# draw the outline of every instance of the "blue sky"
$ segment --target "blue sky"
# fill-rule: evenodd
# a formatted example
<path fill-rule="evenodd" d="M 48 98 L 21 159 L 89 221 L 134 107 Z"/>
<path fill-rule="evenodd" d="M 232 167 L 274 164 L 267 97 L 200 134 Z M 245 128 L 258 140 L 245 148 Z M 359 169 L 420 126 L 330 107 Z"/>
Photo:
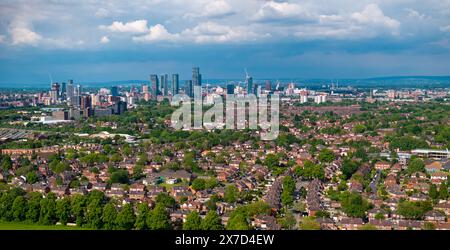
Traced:
<path fill-rule="evenodd" d="M 180 73 L 182 79 L 189 78 L 192 66 L 200 66 L 204 78 L 243 78 L 245 68 L 256 78 L 357 78 L 399 75 L 450 75 L 450 0 L 443 0 L 373 0 L 300 0 L 296 1 L 238 0 L 136 0 L 129 4 L 125 1 L 61 0 L 0 0 L 0 86 L 13 83 L 22 84 L 46 83 L 50 72 L 56 82 L 71 79 L 82 82 L 136 79 L 147 79 L 150 73 Z"/>

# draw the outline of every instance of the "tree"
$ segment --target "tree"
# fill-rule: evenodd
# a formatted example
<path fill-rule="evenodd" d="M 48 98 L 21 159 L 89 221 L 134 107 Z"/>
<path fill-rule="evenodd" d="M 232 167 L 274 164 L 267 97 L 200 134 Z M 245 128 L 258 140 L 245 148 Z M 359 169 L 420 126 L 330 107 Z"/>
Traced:
<path fill-rule="evenodd" d="M 41 194 L 36 192 L 33 192 L 29 194 L 28 205 L 27 204 L 28 209 L 26 213 L 26 219 L 31 222 L 38 222 L 40 213 L 40 202 L 42 198 Z"/>
<path fill-rule="evenodd" d="M 22 196 L 17 196 L 14 200 L 13 204 L 12 205 L 12 209 L 14 220 L 19 221 L 23 221 L 26 217 L 27 206 L 27 202 L 25 198 Z"/>
<path fill-rule="evenodd" d="M 120 183 L 125 184 L 129 182 L 129 178 L 128 173 L 126 170 L 117 170 L 111 174 L 110 181 L 112 183 Z"/>
<path fill-rule="evenodd" d="M 302 230 L 320 230 L 320 225 L 314 218 L 310 217 L 303 217 L 305 218 L 301 219 L 299 227 Z"/>
<path fill-rule="evenodd" d="M 125 204 L 122 208 L 120 212 L 117 214 L 116 221 L 115 221 L 119 229 L 130 230 L 132 229 L 135 223 L 136 218 L 131 204 Z"/>
<path fill-rule="evenodd" d="M 117 211 L 113 203 L 110 202 L 106 204 L 103 209 L 102 216 L 103 227 L 108 230 L 111 230 L 116 228 L 116 223 Z"/>
<path fill-rule="evenodd" d="M 82 195 L 77 194 L 71 198 L 71 211 L 73 215 L 74 216 L 75 216 L 77 226 L 82 226 L 85 222 L 85 214 L 86 206 L 85 208 L 86 201 L 86 197 Z"/>
<path fill-rule="evenodd" d="M 142 203 L 137 205 L 137 215 L 135 224 L 135 228 L 138 230 L 143 230 L 148 229 L 147 223 L 147 219 L 150 213 L 150 211 L 148 206 L 146 203 Z"/>
<path fill-rule="evenodd" d="M 357 162 L 349 160 L 350 159 L 345 159 L 342 165 L 342 171 L 346 178 L 347 179 L 348 179 L 358 170 L 359 166 L 359 165 Z"/>
<path fill-rule="evenodd" d="M 205 189 L 205 184 L 206 184 L 205 180 L 200 178 L 196 178 L 192 183 L 191 187 L 196 191 L 203 190 Z"/>
<path fill-rule="evenodd" d="M 408 201 L 400 201 L 398 205 L 397 212 L 398 214 L 403 216 L 407 219 L 419 219 L 423 218 L 424 214 L 429 211 L 432 210 L 432 205 L 430 202 L 426 201 L 420 201 L 416 202 Z"/>
<path fill-rule="evenodd" d="M 367 127 L 365 125 L 361 124 L 356 124 L 353 129 L 354 132 L 357 133 L 362 133 L 366 131 Z"/>
<path fill-rule="evenodd" d="M 414 158 L 416 159 L 411 160 L 408 166 L 408 168 L 407 170 L 409 174 L 412 174 L 418 172 L 425 172 L 425 165 L 422 159 L 418 158 Z"/>
<path fill-rule="evenodd" d="M 39 223 L 46 225 L 52 225 L 56 223 L 56 212 L 55 214 L 56 208 L 56 197 L 54 193 L 48 193 L 47 196 L 40 201 L 40 212 Z"/>
<path fill-rule="evenodd" d="M 170 196 L 166 193 L 159 193 L 156 198 L 156 203 L 164 205 L 167 208 L 175 208 L 177 204 L 174 198 Z"/>
<path fill-rule="evenodd" d="M 61 199 L 56 202 L 56 216 L 61 224 L 66 225 L 71 215 L 71 204 L 69 198 L 68 198 L 64 197 L 66 198 Z"/>
<path fill-rule="evenodd" d="M 294 171 L 295 171 L 295 174 L 303 179 L 307 179 L 308 180 L 317 178 L 320 179 L 324 179 L 325 177 L 325 173 L 323 168 L 321 165 L 315 164 L 311 161 L 310 160 L 306 160 L 303 165 L 303 167 L 299 166 L 296 167 Z"/>
<path fill-rule="evenodd" d="M 429 188 L 429 194 L 430 198 L 435 199 L 437 199 L 439 195 L 438 191 L 437 190 L 437 186 L 435 184 L 431 184 Z"/>
<path fill-rule="evenodd" d="M 335 157 L 334 152 L 329 149 L 325 148 L 321 150 L 318 156 L 319 161 L 323 163 L 329 163 L 333 161 L 334 161 Z"/>
<path fill-rule="evenodd" d="M 288 211 L 285 214 L 284 218 L 283 218 L 280 220 L 282 227 L 289 230 L 294 229 L 297 223 L 297 221 L 295 217 L 292 212 Z"/>
<path fill-rule="evenodd" d="M 268 167 L 269 169 L 273 169 L 275 167 L 279 166 L 279 159 L 277 155 L 273 154 L 268 154 L 265 159 L 264 161 L 264 165 Z"/>
<path fill-rule="evenodd" d="M 249 230 L 250 228 L 249 224 L 245 215 L 239 212 L 235 212 L 231 214 L 226 226 L 226 229 L 229 230 Z"/>
<path fill-rule="evenodd" d="M 91 201 L 90 201 L 86 209 L 86 221 L 88 225 L 92 228 L 98 229 L 102 227 L 102 220 L 101 218 L 103 210 L 102 209 L 102 201 L 99 199 L 95 199 Z"/>
<path fill-rule="evenodd" d="M 233 185 L 232 184 L 227 186 L 225 191 L 224 194 L 224 200 L 229 203 L 233 203 L 236 202 L 238 193 L 238 189 Z"/>
<path fill-rule="evenodd" d="M 349 216 L 354 217 L 360 217 L 362 218 L 365 214 L 366 211 L 370 208 L 370 204 L 359 194 L 355 192 L 350 193 L 348 192 L 344 192 L 340 198 L 342 210 Z"/>
<path fill-rule="evenodd" d="M 205 189 L 212 189 L 216 187 L 219 183 L 219 181 L 215 178 L 210 178 L 206 180 L 205 183 Z"/>
<path fill-rule="evenodd" d="M 201 226 L 202 220 L 198 212 L 196 211 L 192 211 L 187 215 L 185 223 L 183 225 L 183 230 L 201 230 Z"/>
<path fill-rule="evenodd" d="M 172 228 L 171 223 L 168 212 L 166 211 L 166 207 L 162 204 L 161 203 L 157 203 L 157 204 L 153 210 L 151 211 L 150 215 L 147 220 L 147 226 L 152 230 L 169 230 Z"/>
<path fill-rule="evenodd" d="M 209 211 L 206 215 L 202 222 L 201 221 L 201 226 L 202 230 L 222 230 L 224 229 L 221 218 L 219 217 L 215 211 Z"/>
<path fill-rule="evenodd" d="M 373 225 L 369 223 L 368 223 L 364 225 L 359 228 L 361 230 L 377 230 L 377 228 Z"/>
<path fill-rule="evenodd" d="M 447 200 L 448 194 L 448 190 L 447 186 L 445 182 L 442 182 L 439 188 L 439 199 L 445 200 L 446 198 Z"/>
<path fill-rule="evenodd" d="M 7 171 L 11 169 L 12 167 L 12 161 L 9 155 L 6 155 L 2 157 L 2 162 L 1 160 L 0 168 L 5 171 Z"/>

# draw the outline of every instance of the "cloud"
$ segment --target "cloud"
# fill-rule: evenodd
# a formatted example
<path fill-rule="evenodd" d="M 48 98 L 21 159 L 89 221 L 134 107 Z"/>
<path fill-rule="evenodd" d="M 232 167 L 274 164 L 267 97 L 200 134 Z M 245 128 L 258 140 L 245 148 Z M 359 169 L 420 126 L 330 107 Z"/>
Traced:
<path fill-rule="evenodd" d="M 257 40 L 257 39 L 270 36 L 269 34 L 258 34 L 246 28 L 242 27 L 232 27 L 224 25 L 219 24 L 214 22 L 209 21 L 207 22 L 201 23 L 191 29 L 187 29 L 182 32 L 182 36 L 190 37 L 197 43 L 218 43 L 229 42 L 252 41 Z"/>
<path fill-rule="evenodd" d="M 147 42 L 166 41 L 174 41 L 178 39 L 180 35 L 176 34 L 172 34 L 168 32 L 166 28 L 162 25 L 160 24 L 156 24 L 149 29 L 147 34 L 142 36 L 136 36 L 132 37 L 132 40 L 136 42 Z"/>
<path fill-rule="evenodd" d="M 12 45 L 26 44 L 31 45 L 36 45 L 42 38 L 42 36 L 26 27 L 19 26 L 15 26 L 10 29 L 10 30 Z"/>
<path fill-rule="evenodd" d="M 219 1 L 214 1 L 207 4 L 206 4 L 204 8 L 203 7 L 202 15 L 208 17 L 217 17 L 222 16 L 229 15 L 233 13 L 231 6 L 226 1 L 222 0 L 217 0 Z"/>
<path fill-rule="evenodd" d="M 362 24 L 365 24 L 385 27 L 395 32 L 397 31 L 400 26 L 400 22 L 396 20 L 386 16 L 384 14 L 377 4 L 368 4 L 362 12 L 356 12 L 351 15 L 352 18 L 358 22 Z"/>
<path fill-rule="evenodd" d="M 424 14 L 422 14 L 416 10 L 410 8 L 406 8 L 405 10 L 408 14 L 408 17 L 418 19 L 423 20 L 428 18 L 429 17 Z"/>
<path fill-rule="evenodd" d="M 0 43 L 2 43 L 6 40 L 6 36 L 2 35 L 0 35 Z"/>
<path fill-rule="evenodd" d="M 107 9 L 103 8 L 99 8 L 95 13 L 94 15 L 99 18 L 103 18 L 108 16 L 109 15 L 109 11 Z"/>
<path fill-rule="evenodd" d="M 100 43 L 102 44 L 106 44 L 110 42 L 110 40 L 107 36 L 103 36 L 102 38 L 101 36 Z"/>
<path fill-rule="evenodd" d="M 148 32 L 147 21 L 148 20 L 135 20 L 137 21 L 128 22 L 124 24 L 124 23 L 116 21 L 114 21 L 111 25 L 107 26 L 101 25 L 100 28 L 108 30 L 112 32 L 127 33 L 143 33 Z"/>
<path fill-rule="evenodd" d="M 311 18 L 311 14 L 306 11 L 301 5 L 293 3 L 283 2 L 279 2 L 269 1 L 262 5 L 260 9 L 253 15 L 252 20 L 257 21 L 270 21 L 286 19 L 294 18 L 297 19 L 307 19 Z"/>
<path fill-rule="evenodd" d="M 446 25 L 448 26 L 443 26 L 439 28 L 441 30 L 439 31 L 446 32 L 450 32 L 450 25 Z"/>

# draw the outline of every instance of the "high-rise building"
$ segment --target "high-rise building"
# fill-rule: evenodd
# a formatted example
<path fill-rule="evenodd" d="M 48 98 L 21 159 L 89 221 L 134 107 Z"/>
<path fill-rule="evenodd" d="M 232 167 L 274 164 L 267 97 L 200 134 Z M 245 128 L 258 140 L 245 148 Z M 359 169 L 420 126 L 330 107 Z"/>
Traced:
<path fill-rule="evenodd" d="M 83 96 L 81 97 L 81 101 L 80 108 L 83 110 L 89 108 L 93 107 L 92 106 L 92 101 L 91 96 L 85 95 L 87 96 Z"/>
<path fill-rule="evenodd" d="M 118 86 L 113 86 L 110 88 L 110 92 L 113 97 L 119 96 L 119 93 Z"/>
<path fill-rule="evenodd" d="M 201 86 L 202 84 L 202 78 L 200 73 L 199 72 L 199 67 L 193 67 L 192 74 L 192 81 L 194 86 Z"/>
<path fill-rule="evenodd" d="M 152 99 L 156 99 L 159 93 L 159 80 L 157 75 L 156 74 L 152 74 L 151 76 L 150 74 L 151 85 L 151 89 Z"/>
<path fill-rule="evenodd" d="M 246 89 L 248 94 L 254 93 L 253 92 L 253 78 L 251 76 L 247 76 L 246 79 L 246 85 L 247 89 Z"/>
<path fill-rule="evenodd" d="M 185 92 L 186 95 L 192 98 L 193 98 L 193 81 L 191 80 L 186 80 L 184 84 Z"/>
<path fill-rule="evenodd" d="M 227 95 L 233 95 L 234 93 L 234 88 L 235 88 L 234 84 L 227 84 Z"/>
<path fill-rule="evenodd" d="M 66 88 L 66 100 L 70 102 L 73 99 L 74 95 L 74 91 L 73 80 L 69 80 Z"/>
<path fill-rule="evenodd" d="M 60 92 L 60 96 L 66 96 L 66 91 L 67 91 L 66 87 L 66 83 L 64 82 L 62 82 L 61 85 Z"/>
<path fill-rule="evenodd" d="M 164 96 L 168 96 L 168 75 L 166 74 L 162 75 L 161 76 L 161 85 L 163 90 L 163 94 Z"/>
<path fill-rule="evenodd" d="M 148 93 L 149 93 L 149 86 L 147 84 L 143 84 L 142 87 L 142 93 L 145 93 L 143 94 Z"/>
<path fill-rule="evenodd" d="M 177 74 L 172 74 L 172 96 L 173 96 L 179 93 L 179 75 Z"/>
<path fill-rule="evenodd" d="M 266 80 L 265 85 L 265 90 L 267 91 L 271 91 L 272 86 L 271 85 L 271 81 L 270 80 Z"/>

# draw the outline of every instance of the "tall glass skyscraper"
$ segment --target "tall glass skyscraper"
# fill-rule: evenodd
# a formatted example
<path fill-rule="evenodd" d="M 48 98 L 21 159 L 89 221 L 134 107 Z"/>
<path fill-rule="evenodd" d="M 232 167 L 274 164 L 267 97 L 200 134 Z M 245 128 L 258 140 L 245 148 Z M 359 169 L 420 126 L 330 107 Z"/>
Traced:
<path fill-rule="evenodd" d="M 179 75 L 177 74 L 172 74 L 172 96 L 178 94 L 179 92 Z"/>
<path fill-rule="evenodd" d="M 246 78 L 247 92 L 249 94 L 253 93 L 253 78 L 250 76 Z"/>
<path fill-rule="evenodd" d="M 161 76 L 161 86 L 163 90 L 163 94 L 164 96 L 168 96 L 168 75 L 166 74 L 162 75 Z"/>
<path fill-rule="evenodd" d="M 191 80 L 186 80 L 184 84 L 185 94 L 190 97 L 193 98 L 193 81 Z"/>
<path fill-rule="evenodd" d="M 159 80 L 157 75 L 156 74 L 152 74 L 151 76 L 150 74 L 151 88 L 152 99 L 155 99 L 156 101 L 157 96 L 159 93 Z"/>
<path fill-rule="evenodd" d="M 202 81 L 201 74 L 199 72 L 199 67 L 193 67 L 192 74 L 192 81 L 194 86 L 200 86 L 202 85 Z"/>

